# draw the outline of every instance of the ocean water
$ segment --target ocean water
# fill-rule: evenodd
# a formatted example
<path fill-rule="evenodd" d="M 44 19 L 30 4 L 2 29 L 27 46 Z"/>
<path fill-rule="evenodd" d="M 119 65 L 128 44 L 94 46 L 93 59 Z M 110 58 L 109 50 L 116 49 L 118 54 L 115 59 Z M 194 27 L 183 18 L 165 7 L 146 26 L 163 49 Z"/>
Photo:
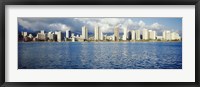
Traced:
<path fill-rule="evenodd" d="M 18 45 L 18 69 L 182 69 L 182 42 L 19 42 Z"/>

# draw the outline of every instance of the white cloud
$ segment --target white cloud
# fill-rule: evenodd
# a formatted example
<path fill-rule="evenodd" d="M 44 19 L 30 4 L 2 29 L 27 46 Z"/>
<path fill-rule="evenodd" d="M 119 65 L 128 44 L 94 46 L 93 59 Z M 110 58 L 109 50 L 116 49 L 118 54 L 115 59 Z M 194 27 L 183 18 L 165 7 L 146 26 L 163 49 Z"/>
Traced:
<path fill-rule="evenodd" d="M 20 25 L 27 29 L 31 28 L 32 24 L 27 21 L 25 21 L 19 18 L 18 21 L 19 25 Z"/>
<path fill-rule="evenodd" d="M 161 29 L 163 26 L 158 23 L 153 23 L 150 27 L 153 29 Z"/>
<path fill-rule="evenodd" d="M 64 24 L 58 23 L 52 23 L 54 24 L 49 24 L 48 27 L 49 29 L 58 30 L 64 31 L 69 30 L 72 28 Z"/>
<path fill-rule="evenodd" d="M 145 24 L 141 19 L 138 24 L 141 28 L 145 27 Z"/>

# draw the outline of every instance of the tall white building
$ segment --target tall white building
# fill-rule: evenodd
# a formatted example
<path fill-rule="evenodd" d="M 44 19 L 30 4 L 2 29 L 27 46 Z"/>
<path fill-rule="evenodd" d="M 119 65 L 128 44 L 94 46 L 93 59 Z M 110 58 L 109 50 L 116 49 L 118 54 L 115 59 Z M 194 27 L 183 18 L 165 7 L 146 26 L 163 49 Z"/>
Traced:
<path fill-rule="evenodd" d="M 126 28 L 124 28 L 124 33 L 122 38 L 123 40 L 127 40 L 127 35 L 128 37 L 127 33 L 128 35 L 128 29 Z"/>
<path fill-rule="evenodd" d="M 100 32 L 99 26 L 96 25 L 94 28 L 94 34 L 95 38 L 93 39 L 97 40 L 100 40 L 101 33 Z"/>
<path fill-rule="evenodd" d="M 58 31 L 55 32 L 55 33 L 57 36 L 57 42 L 61 42 L 61 31 L 56 32 Z"/>
<path fill-rule="evenodd" d="M 101 30 L 100 35 L 100 40 L 104 40 L 104 36 Z"/>
<path fill-rule="evenodd" d="M 42 31 L 39 33 L 44 34 L 44 30 L 40 30 Z"/>
<path fill-rule="evenodd" d="M 25 37 L 29 34 L 26 32 L 22 32 L 22 36 Z"/>
<path fill-rule="evenodd" d="M 174 32 L 172 32 L 171 35 L 171 40 L 180 40 L 181 39 L 178 33 Z"/>
<path fill-rule="evenodd" d="M 133 29 L 131 32 L 131 40 L 135 40 L 136 38 L 136 33 Z"/>
<path fill-rule="evenodd" d="M 70 30 L 66 30 L 66 38 L 70 38 L 71 36 L 71 31 Z"/>
<path fill-rule="evenodd" d="M 140 30 L 136 30 L 135 33 L 136 31 L 136 40 L 141 40 L 140 35 Z"/>
<path fill-rule="evenodd" d="M 81 35 L 83 39 L 88 39 L 88 30 L 86 26 L 83 26 L 82 29 L 82 35 Z"/>
<path fill-rule="evenodd" d="M 169 31 L 164 31 L 163 34 L 163 39 L 166 40 L 171 40 L 171 32 Z"/>
<path fill-rule="evenodd" d="M 143 29 L 142 36 L 143 40 L 148 40 L 148 30 L 147 29 Z"/>
<path fill-rule="evenodd" d="M 155 40 L 156 38 L 156 31 L 150 30 L 149 31 L 149 39 Z"/>
<path fill-rule="evenodd" d="M 119 30 L 117 26 L 115 26 L 114 31 L 113 40 L 115 41 L 119 41 Z"/>

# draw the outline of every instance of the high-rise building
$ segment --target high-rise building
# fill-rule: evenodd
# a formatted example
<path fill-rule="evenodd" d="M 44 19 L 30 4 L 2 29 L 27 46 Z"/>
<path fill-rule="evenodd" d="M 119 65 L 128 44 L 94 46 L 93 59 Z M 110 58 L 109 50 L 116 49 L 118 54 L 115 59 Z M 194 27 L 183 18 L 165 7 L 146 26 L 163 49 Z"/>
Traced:
<path fill-rule="evenodd" d="M 33 38 L 32 34 L 29 34 L 28 38 L 29 36 L 29 38 Z"/>
<path fill-rule="evenodd" d="M 96 40 L 100 40 L 100 33 L 101 35 L 100 31 L 99 26 L 95 26 L 94 33 L 94 39 Z"/>
<path fill-rule="evenodd" d="M 131 40 L 135 40 L 136 38 L 136 34 L 134 30 L 131 31 L 131 37 L 132 35 Z"/>
<path fill-rule="evenodd" d="M 40 34 L 41 32 L 41 34 L 45 34 L 44 31 L 45 30 L 41 30 Z"/>
<path fill-rule="evenodd" d="M 147 29 L 143 29 L 142 36 L 143 41 L 144 40 L 148 40 L 148 30 Z"/>
<path fill-rule="evenodd" d="M 171 32 L 169 31 L 164 31 L 163 34 L 163 39 L 166 40 L 171 40 Z"/>
<path fill-rule="evenodd" d="M 81 35 L 83 39 L 86 39 L 87 41 L 88 37 L 88 30 L 86 26 L 83 26 L 82 29 L 82 35 Z"/>
<path fill-rule="evenodd" d="M 178 33 L 174 32 L 172 32 L 171 35 L 171 40 L 180 40 L 181 39 Z"/>
<path fill-rule="evenodd" d="M 25 37 L 29 34 L 26 32 L 22 32 L 22 36 Z"/>
<path fill-rule="evenodd" d="M 148 36 L 149 34 L 149 39 L 155 40 L 156 38 L 156 31 L 150 30 L 149 31 Z"/>
<path fill-rule="evenodd" d="M 57 42 L 61 42 L 61 31 L 56 32 L 58 31 L 55 32 L 55 33 L 57 36 Z"/>
<path fill-rule="evenodd" d="M 123 40 L 127 40 L 128 34 L 127 36 L 128 32 L 128 29 L 126 28 L 124 28 L 124 33 L 122 38 Z"/>
<path fill-rule="evenodd" d="M 57 36 L 53 33 L 52 32 L 49 36 L 49 40 L 52 41 L 57 41 Z"/>
<path fill-rule="evenodd" d="M 104 36 L 102 32 L 100 32 L 100 40 L 104 40 Z"/>
<path fill-rule="evenodd" d="M 70 38 L 71 36 L 71 31 L 70 30 L 66 30 L 66 38 Z"/>
<path fill-rule="evenodd" d="M 136 30 L 135 33 L 136 31 L 136 40 L 141 40 L 140 34 L 140 30 Z"/>
<path fill-rule="evenodd" d="M 113 40 L 115 41 L 119 41 L 119 30 L 117 26 L 116 25 L 114 29 L 114 33 Z"/>
<path fill-rule="evenodd" d="M 44 33 L 38 33 L 37 36 L 38 36 L 38 40 L 41 41 L 45 41 L 46 39 L 46 37 Z"/>

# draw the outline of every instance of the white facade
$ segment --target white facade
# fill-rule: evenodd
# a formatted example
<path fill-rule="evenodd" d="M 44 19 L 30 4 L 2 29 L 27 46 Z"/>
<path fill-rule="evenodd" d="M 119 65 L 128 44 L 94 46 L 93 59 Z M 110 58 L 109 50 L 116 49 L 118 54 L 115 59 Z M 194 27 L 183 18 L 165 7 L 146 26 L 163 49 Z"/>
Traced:
<path fill-rule="evenodd" d="M 163 39 L 166 40 L 171 40 L 171 32 L 169 31 L 164 31 L 163 34 Z"/>
<path fill-rule="evenodd" d="M 94 34 L 95 38 L 93 39 L 97 40 L 100 40 L 100 33 L 101 35 L 100 30 L 98 26 L 95 26 L 94 30 Z"/>
<path fill-rule="evenodd" d="M 141 40 L 140 35 L 140 30 L 136 30 L 136 40 Z"/>
<path fill-rule="evenodd" d="M 71 34 L 70 36 L 70 30 L 66 30 L 66 38 L 70 38 Z"/>
<path fill-rule="evenodd" d="M 115 41 L 119 41 L 119 30 L 117 26 L 115 26 L 114 31 L 113 40 Z"/>
<path fill-rule="evenodd" d="M 104 40 L 104 36 L 102 32 L 100 32 L 100 40 Z"/>
<path fill-rule="evenodd" d="M 147 29 L 143 29 L 142 36 L 143 40 L 148 40 L 148 30 Z"/>
<path fill-rule="evenodd" d="M 61 31 L 57 31 L 59 32 L 55 32 L 55 33 L 57 36 L 57 42 L 61 42 Z"/>
<path fill-rule="evenodd" d="M 136 33 L 133 29 L 131 32 L 131 40 L 135 40 L 136 38 Z"/>
<path fill-rule="evenodd" d="M 44 34 L 44 30 L 40 30 L 42 31 L 39 33 Z"/>
<path fill-rule="evenodd" d="M 149 30 L 149 39 L 155 40 L 156 38 L 156 31 Z"/>
<path fill-rule="evenodd" d="M 127 32 L 128 34 L 128 29 L 126 28 L 124 28 L 124 33 L 122 38 L 123 40 L 127 40 L 127 35 L 128 37 Z"/>
<path fill-rule="evenodd" d="M 171 40 L 180 40 L 181 39 L 178 33 L 174 32 L 172 32 L 171 35 Z"/>
<path fill-rule="evenodd" d="M 29 36 L 29 38 L 33 38 L 32 34 L 29 34 L 28 38 Z"/>
<path fill-rule="evenodd" d="M 88 39 L 88 30 L 85 25 L 84 27 L 83 25 L 82 30 L 82 35 L 81 35 L 83 39 Z"/>
<path fill-rule="evenodd" d="M 22 36 L 25 37 L 29 34 L 26 32 L 22 32 Z"/>

